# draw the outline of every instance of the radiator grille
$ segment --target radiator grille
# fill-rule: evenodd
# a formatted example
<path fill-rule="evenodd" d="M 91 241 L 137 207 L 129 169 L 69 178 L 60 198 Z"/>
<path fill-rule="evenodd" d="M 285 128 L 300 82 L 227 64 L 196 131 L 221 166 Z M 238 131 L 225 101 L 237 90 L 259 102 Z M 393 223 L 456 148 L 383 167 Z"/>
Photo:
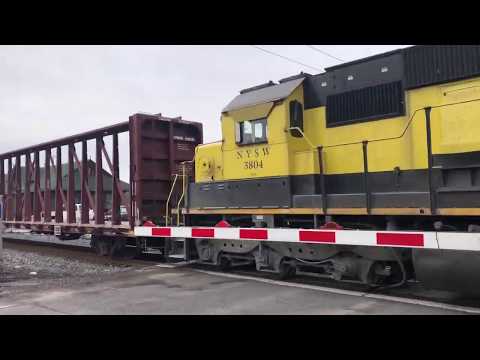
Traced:
<path fill-rule="evenodd" d="M 327 127 L 331 127 L 350 124 L 360 122 L 377 120 L 387 118 L 404 115 L 405 111 L 404 100 L 404 93 L 401 81 L 389 83 L 365 88 L 338 94 L 328 96 L 326 112 L 327 116 Z"/>
<path fill-rule="evenodd" d="M 447 45 L 441 46 L 418 46 L 406 49 L 404 54 L 405 58 L 405 67 L 406 87 L 410 89 L 423 86 L 456 80 L 474 76 L 480 74 L 480 46 L 476 45 L 459 45 L 455 46 Z"/>

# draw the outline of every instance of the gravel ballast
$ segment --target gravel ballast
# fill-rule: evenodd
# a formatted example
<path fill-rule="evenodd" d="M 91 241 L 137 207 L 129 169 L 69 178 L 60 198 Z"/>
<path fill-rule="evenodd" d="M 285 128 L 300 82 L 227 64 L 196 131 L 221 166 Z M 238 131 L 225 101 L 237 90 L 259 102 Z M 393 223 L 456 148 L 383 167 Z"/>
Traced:
<path fill-rule="evenodd" d="M 77 283 L 97 283 L 102 281 L 112 275 L 130 270 L 132 267 L 125 265 L 120 265 L 104 263 L 95 263 L 80 259 L 76 259 L 72 257 L 55 256 L 26 251 L 4 248 L 3 251 L 3 257 L 0 261 L 0 298 L 4 295 L 32 290 L 35 288 L 44 288 L 61 287 Z"/>
<path fill-rule="evenodd" d="M 29 252 L 24 252 L 11 249 L 4 249 L 3 259 L 1 268 L 3 272 L 37 272 L 37 275 L 45 275 L 51 277 L 78 276 L 93 275 L 116 272 L 125 270 L 125 267 L 116 266 L 109 264 L 94 264 L 73 259 L 51 256 Z M 0 282 L 2 281 L 0 275 Z"/>

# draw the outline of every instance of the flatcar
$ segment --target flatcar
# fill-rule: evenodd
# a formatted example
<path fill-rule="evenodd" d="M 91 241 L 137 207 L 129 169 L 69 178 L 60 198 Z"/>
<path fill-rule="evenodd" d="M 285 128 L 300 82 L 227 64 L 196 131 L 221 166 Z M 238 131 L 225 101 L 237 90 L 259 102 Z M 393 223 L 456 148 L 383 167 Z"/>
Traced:
<path fill-rule="evenodd" d="M 183 214 L 186 224 L 196 227 L 211 227 L 220 223 L 239 228 L 259 227 L 273 229 L 317 229 L 448 233 L 453 232 L 477 233 L 480 226 L 480 46 L 414 46 L 327 68 L 325 72 L 314 75 L 305 73 L 242 90 L 221 112 L 222 141 L 197 146 L 195 153 L 195 181 L 189 184 Z M 301 270 L 341 280 L 356 280 L 373 286 L 403 282 L 408 278 L 419 278 L 434 288 L 480 288 L 480 257 L 470 250 L 440 251 L 412 247 L 398 248 L 233 240 L 219 241 L 208 237 L 196 240 L 196 250 L 201 261 L 228 266 L 252 261 L 262 268 L 288 275 Z"/>

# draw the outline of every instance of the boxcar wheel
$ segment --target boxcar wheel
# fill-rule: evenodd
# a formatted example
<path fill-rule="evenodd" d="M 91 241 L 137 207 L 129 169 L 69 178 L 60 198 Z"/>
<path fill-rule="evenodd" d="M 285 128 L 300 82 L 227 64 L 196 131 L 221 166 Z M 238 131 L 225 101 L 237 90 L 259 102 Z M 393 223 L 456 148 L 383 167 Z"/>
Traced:
<path fill-rule="evenodd" d="M 108 239 L 96 238 L 92 238 L 91 242 L 91 246 L 94 250 L 97 255 L 102 256 L 107 256 L 111 254 L 111 247 L 112 249 L 111 241 Z"/>
<path fill-rule="evenodd" d="M 126 243 L 125 239 L 117 239 L 113 240 L 113 243 L 110 248 L 110 256 L 113 258 L 121 258 L 126 256 Z"/>

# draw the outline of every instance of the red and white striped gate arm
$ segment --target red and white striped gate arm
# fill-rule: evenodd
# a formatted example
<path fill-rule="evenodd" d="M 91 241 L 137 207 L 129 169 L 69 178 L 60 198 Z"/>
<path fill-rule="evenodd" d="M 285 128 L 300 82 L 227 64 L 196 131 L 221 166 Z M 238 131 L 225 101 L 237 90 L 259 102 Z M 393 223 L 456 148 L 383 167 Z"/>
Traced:
<path fill-rule="evenodd" d="M 298 243 L 348 245 L 415 248 L 461 250 L 480 251 L 480 233 L 460 233 L 385 231 L 343 230 L 282 229 L 266 228 L 229 228 L 207 227 L 136 227 L 134 231 L 136 236 L 143 237 L 197 238 L 236 240 L 247 240 L 281 242 Z"/>

